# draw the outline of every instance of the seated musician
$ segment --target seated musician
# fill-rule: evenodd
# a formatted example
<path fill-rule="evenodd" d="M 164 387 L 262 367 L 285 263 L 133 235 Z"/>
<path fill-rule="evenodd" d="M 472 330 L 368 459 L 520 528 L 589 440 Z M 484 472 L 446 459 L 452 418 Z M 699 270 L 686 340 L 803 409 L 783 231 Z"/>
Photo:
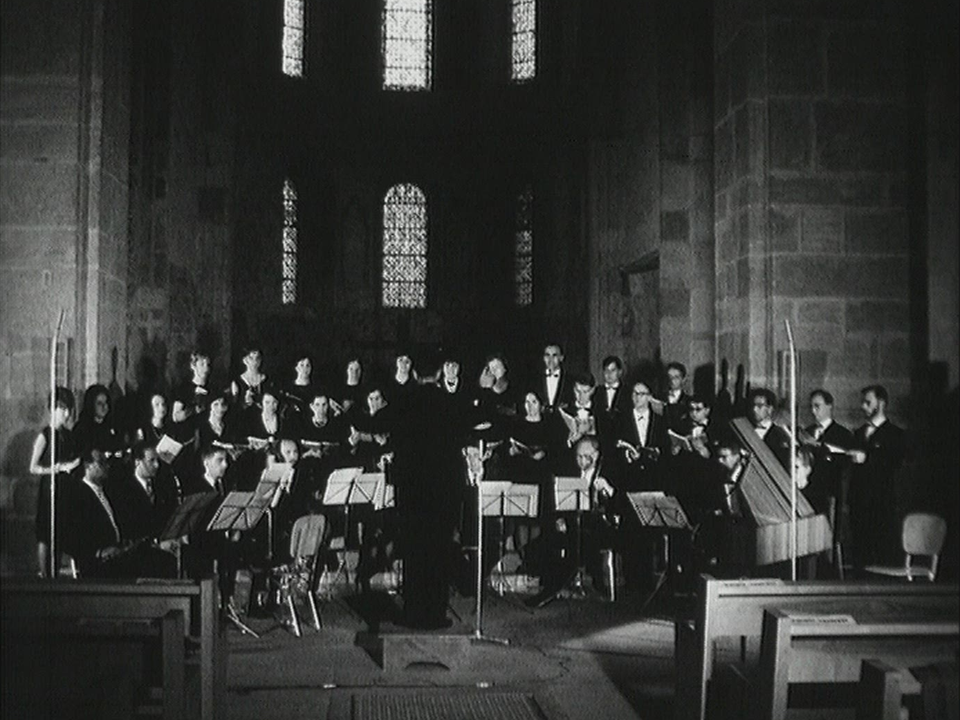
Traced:
<path fill-rule="evenodd" d="M 587 481 L 591 510 L 580 515 L 579 524 L 572 513 L 561 513 L 541 539 L 537 551 L 544 553 L 540 559 L 543 570 L 541 576 L 542 590 L 525 603 L 531 607 L 543 607 L 554 599 L 572 581 L 579 569 L 578 564 L 583 565 L 591 577 L 596 590 L 604 593 L 606 580 L 599 551 L 614 547 L 616 527 L 609 503 L 617 491 L 600 473 L 600 443 L 593 435 L 582 438 L 575 447 L 576 458 L 580 479 Z M 577 538 L 577 527 L 581 534 Z"/>
<path fill-rule="evenodd" d="M 75 517 L 67 546 L 68 550 L 76 559 L 80 574 L 85 577 L 131 578 L 140 577 L 171 577 L 175 575 L 176 563 L 172 555 L 162 551 L 147 542 L 137 541 L 121 534 L 117 511 L 104 489 L 108 468 L 104 452 L 91 448 L 83 455 L 84 473 L 77 490 L 74 509 Z"/>
<path fill-rule="evenodd" d="M 108 494 L 111 498 L 116 520 L 122 536 L 126 539 L 133 540 L 158 537 L 179 503 L 179 490 L 175 478 L 169 469 L 161 463 L 155 447 L 148 442 L 140 441 L 132 449 L 132 469 L 112 478 L 107 487 Z"/>
<path fill-rule="evenodd" d="M 296 439 L 284 437 L 279 442 L 279 457 L 268 456 L 268 463 L 277 462 L 288 463 L 293 469 L 292 474 L 282 480 L 271 503 L 273 542 L 273 559 L 276 564 L 290 561 L 289 550 L 291 531 L 297 519 L 316 510 L 317 494 L 323 490 L 320 480 L 313 471 L 316 467 L 306 459 L 301 457 L 301 449 Z"/>

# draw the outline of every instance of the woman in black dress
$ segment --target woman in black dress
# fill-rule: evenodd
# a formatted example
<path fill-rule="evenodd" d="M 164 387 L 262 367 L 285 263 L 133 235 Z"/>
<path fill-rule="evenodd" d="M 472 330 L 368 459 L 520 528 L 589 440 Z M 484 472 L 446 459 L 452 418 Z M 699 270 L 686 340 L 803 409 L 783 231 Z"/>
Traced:
<path fill-rule="evenodd" d="M 80 464 L 79 454 L 74 434 L 68 426 L 74 407 L 74 400 L 70 389 L 57 386 L 54 397 L 54 409 L 50 424 L 39 433 L 34 442 L 30 464 L 30 474 L 41 477 L 36 520 L 37 555 L 40 575 L 47 577 L 55 574 L 59 564 L 59 558 L 51 566 L 50 549 L 51 513 L 51 490 L 50 481 L 51 469 L 55 472 L 57 496 L 56 510 L 57 546 L 64 549 L 64 543 L 70 544 L 68 535 L 72 490 L 76 481 L 71 475 Z M 51 457 L 51 436 L 55 442 Z"/>

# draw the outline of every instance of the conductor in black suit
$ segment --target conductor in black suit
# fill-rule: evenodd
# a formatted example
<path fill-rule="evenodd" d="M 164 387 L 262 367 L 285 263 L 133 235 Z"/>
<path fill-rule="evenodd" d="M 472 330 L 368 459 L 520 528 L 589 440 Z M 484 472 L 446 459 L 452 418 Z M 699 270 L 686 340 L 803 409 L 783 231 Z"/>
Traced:
<path fill-rule="evenodd" d="M 771 450 L 782 466 L 789 472 L 790 468 L 790 435 L 782 428 L 773 422 L 773 416 L 777 403 L 776 395 L 770 390 L 763 388 L 755 388 L 748 394 L 748 405 L 751 421 L 757 434 Z"/>
<path fill-rule="evenodd" d="M 417 387 L 409 398 L 402 415 L 397 417 L 392 439 L 394 453 L 391 472 L 396 489 L 396 501 L 401 523 L 401 546 L 404 560 L 403 621 L 406 626 L 424 629 L 437 629 L 451 626 L 446 614 L 452 566 L 454 529 L 458 518 L 462 492 L 462 457 L 460 451 L 464 430 L 460 416 L 441 394 L 445 392 L 433 384 Z"/>

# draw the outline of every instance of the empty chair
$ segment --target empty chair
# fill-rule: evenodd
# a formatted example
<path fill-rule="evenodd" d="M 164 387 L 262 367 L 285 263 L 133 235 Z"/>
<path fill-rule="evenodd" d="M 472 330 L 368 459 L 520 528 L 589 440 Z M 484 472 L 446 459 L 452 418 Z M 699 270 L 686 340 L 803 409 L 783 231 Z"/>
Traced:
<path fill-rule="evenodd" d="M 910 582 L 916 577 L 923 577 L 930 581 L 935 581 L 938 568 L 939 554 L 944 543 L 947 525 L 945 519 L 935 514 L 917 512 L 907 515 L 904 519 L 902 529 L 902 544 L 905 555 L 904 565 L 900 567 L 894 566 L 870 566 L 864 569 L 870 573 L 905 578 Z M 929 565 L 923 566 L 913 566 L 913 556 L 922 556 L 930 558 Z"/>
<path fill-rule="evenodd" d="M 297 600 L 306 600 L 311 612 L 314 629 L 320 630 L 322 623 L 316 602 L 315 593 L 318 582 L 318 570 L 322 564 L 322 547 L 326 525 L 326 518 L 322 515 L 308 515 L 297 519 L 292 528 L 290 542 L 290 553 L 292 560 L 288 565 L 277 568 L 277 576 L 279 581 L 281 600 L 289 609 L 294 632 L 298 638 L 302 635 L 297 608 Z"/>

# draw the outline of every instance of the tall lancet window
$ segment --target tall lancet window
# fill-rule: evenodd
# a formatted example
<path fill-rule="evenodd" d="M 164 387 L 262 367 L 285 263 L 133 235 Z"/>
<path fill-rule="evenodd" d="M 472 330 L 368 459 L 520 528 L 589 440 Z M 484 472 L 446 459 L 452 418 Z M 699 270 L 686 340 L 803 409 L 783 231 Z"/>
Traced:
<path fill-rule="evenodd" d="M 535 79 L 537 66 L 536 60 L 537 42 L 537 9 L 536 0 L 512 0 L 512 55 L 511 76 L 512 82 L 521 83 Z"/>
<path fill-rule="evenodd" d="M 304 69 L 305 27 L 305 0 L 283 0 L 282 68 L 284 74 L 291 77 L 302 77 Z"/>
<path fill-rule="evenodd" d="M 297 193 L 295 187 L 288 178 L 283 184 L 283 220 L 282 243 L 281 286 L 281 300 L 284 305 L 293 304 L 297 301 L 298 240 Z"/>
<path fill-rule="evenodd" d="M 383 209 L 383 243 L 382 302 L 384 307 L 426 308 L 427 255 L 427 212 L 426 197 L 420 188 L 412 184 L 399 184 L 390 188 L 385 195 Z"/>
<path fill-rule="evenodd" d="M 528 186 L 517 196 L 515 220 L 514 265 L 514 292 L 516 306 L 529 306 L 533 302 L 533 196 L 532 189 Z"/>
<path fill-rule="evenodd" d="M 383 74 L 383 88 L 389 90 L 430 90 L 432 82 L 432 0 L 383 0 L 381 39 Z"/>

